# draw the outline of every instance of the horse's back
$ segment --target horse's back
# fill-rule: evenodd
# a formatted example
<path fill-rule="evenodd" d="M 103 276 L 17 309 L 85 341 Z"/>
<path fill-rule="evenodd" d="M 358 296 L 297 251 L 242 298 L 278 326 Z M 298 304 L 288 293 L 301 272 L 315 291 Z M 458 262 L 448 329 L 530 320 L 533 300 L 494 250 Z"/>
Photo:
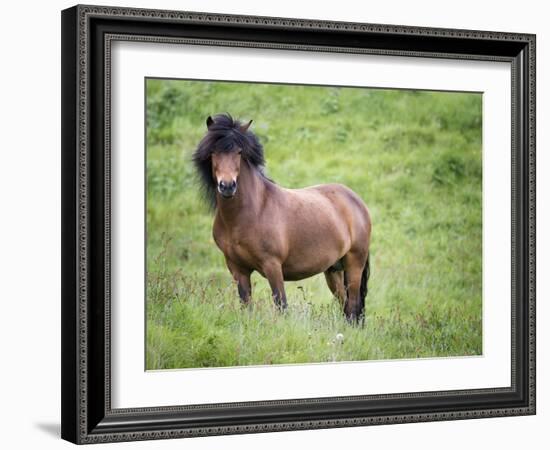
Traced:
<path fill-rule="evenodd" d="M 367 206 L 360 196 L 348 187 L 342 184 L 336 183 L 332 183 L 330 184 L 322 184 L 313 186 L 306 188 L 317 192 L 329 200 L 331 204 L 341 212 L 351 215 L 355 221 L 365 222 L 365 226 L 370 225 L 370 214 Z"/>

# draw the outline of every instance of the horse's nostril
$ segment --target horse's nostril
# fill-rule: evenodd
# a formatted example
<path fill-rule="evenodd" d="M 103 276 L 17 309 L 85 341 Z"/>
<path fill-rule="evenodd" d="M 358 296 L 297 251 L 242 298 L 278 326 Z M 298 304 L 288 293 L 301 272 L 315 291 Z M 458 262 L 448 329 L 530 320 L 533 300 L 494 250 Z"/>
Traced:
<path fill-rule="evenodd" d="M 226 185 L 224 182 L 225 181 L 220 181 L 219 184 L 220 189 L 223 189 L 221 190 L 225 189 Z"/>
<path fill-rule="evenodd" d="M 236 187 L 236 182 L 234 179 L 231 183 L 231 189 L 235 189 Z"/>

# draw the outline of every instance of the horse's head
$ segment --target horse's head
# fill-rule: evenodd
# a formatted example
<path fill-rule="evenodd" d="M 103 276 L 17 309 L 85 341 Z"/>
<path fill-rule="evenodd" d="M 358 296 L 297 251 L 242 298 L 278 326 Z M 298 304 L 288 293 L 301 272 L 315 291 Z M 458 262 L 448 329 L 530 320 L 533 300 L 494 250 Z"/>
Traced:
<path fill-rule="evenodd" d="M 234 120 L 227 114 L 219 114 L 206 119 L 207 132 L 199 144 L 193 155 L 193 159 L 202 181 L 204 189 L 212 206 L 216 205 L 216 191 L 225 199 L 232 198 L 237 193 L 242 160 L 245 161 L 262 172 L 264 161 L 262 147 L 255 135 L 248 130 L 253 120 L 244 123 Z"/>
<path fill-rule="evenodd" d="M 215 143 L 211 158 L 212 175 L 219 193 L 225 198 L 232 198 L 236 193 L 238 185 L 238 179 L 241 162 L 241 156 L 244 146 L 240 139 L 235 139 L 235 136 L 230 135 L 220 139 Z M 252 122 L 252 120 L 247 123 L 242 125 L 238 125 L 234 130 L 246 137 L 246 133 Z M 209 131 L 215 126 L 214 120 L 209 116 L 206 122 Z"/>

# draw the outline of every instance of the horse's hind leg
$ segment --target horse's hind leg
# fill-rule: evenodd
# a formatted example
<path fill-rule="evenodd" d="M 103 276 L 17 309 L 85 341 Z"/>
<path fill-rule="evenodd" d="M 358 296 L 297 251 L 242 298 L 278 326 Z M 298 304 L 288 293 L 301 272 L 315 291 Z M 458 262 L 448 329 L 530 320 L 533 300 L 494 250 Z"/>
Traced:
<path fill-rule="evenodd" d="M 351 322 L 356 322 L 363 319 L 364 311 L 364 302 L 363 291 L 365 288 L 365 283 L 363 280 L 363 273 L 367 260 L 367 256 L 359 252 L 350 252 L 344 256 L 344 260 L 347 294 L 347 300 L 344 307 L 344 312 L 347 319 Z"/>
<path fill-rule="evenodd" d="M 344 270 L 337 270 L 330 268 L 324 272 L 327 284 L 332 293 L 338 300 L 342 308 L 345 306 L 346 298 L 346 291 L 344 281 Z"/>

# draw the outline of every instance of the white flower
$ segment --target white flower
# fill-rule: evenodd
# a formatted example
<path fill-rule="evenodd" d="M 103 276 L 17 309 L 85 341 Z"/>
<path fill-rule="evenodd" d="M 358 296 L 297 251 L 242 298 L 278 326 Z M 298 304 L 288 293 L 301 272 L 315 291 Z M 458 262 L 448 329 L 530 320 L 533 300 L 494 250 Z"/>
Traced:
<path fill-rule="evenodd" d="M 343 343 L 344 337 L 345 336 L 341 333 L 337 333 L 335 338 L 336 340 L 336 342 Z"/>

